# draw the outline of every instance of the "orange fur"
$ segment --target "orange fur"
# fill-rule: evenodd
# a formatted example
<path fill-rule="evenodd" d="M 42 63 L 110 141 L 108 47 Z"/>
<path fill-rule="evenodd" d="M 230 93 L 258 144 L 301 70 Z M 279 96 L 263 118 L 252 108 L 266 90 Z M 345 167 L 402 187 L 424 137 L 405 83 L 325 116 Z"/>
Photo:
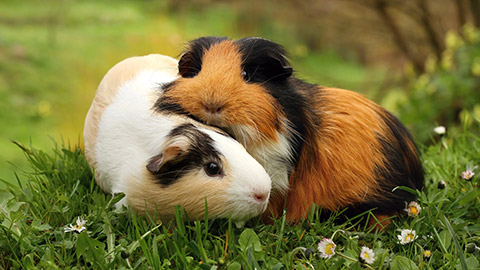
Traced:
<path fill-rule="evenodd" d="M 313 203 L 333 211 L 350 204 L 363 202 L 379 195 L 379 185 L 376 181 L 373 173 L 375 166 L 382 166 L 384 162 L 380 144 L 376 138 L 376 134 L 385 132 L 381 121 L 378 116 L 378 106 L 360 95 L 350 91 L 331 88 L 322 90 L 321 95 L 315 97 L 317 113 L 322 119 L 321 125 L 314 130 L 309 130 L 296 170 L 290 176 L 290 189 L 287 196 L 287 220 L 297 220 L 305 217 Z M 272 201 L 271 206 L 267 211 L 278 217 L 284 207 L 281 202 L 286 198 L 277 197 L 278 202 Z M 307 119 L 312 127 L 314 119 Z"/>
<path fill-rule="evenodd" d="M 222 113 L 222 122 L 232 126 L 237 125 L 251 126 L 257 129 L 260 142 L 267 140 L 275 141 L 277 138 L 277 133 L 283 114 L 274 98 L 269 95 L 260 85 L 250 85 L 245 82 L 241 75 L 241 58 L 234 44 L 230 40 L 213 46 L 203 58 L 202 71 L 199 75 L 194 78 L 183 78 L 179 79 L 174 91 L 167 91 L 164 95 L 165 98 L 170 98 L 181 104 L 183 108 L 203 121 L 215 125 L 219 121 L 213 115 L 209 115 L 205 109 L 206 103 L 214 102 L 217 106 L 221 106 L 225 108 Z M 257 141 L 242 141 L 241 144 L 260 143 Z M 218 59 L 223 59 L 223 61 L 218 61 Z M 223 94 L 218 95 L 219 92 Z"/>
<path fill-rule="evenodd" d="M 379 105 L 352 91 L 333 88 L 319 88 L 312 91 L 300 90 L 305 96 L 309 108 L 314 110 L 298 115 L 304 115 L 306 119 L 302 119 L 306 128 L 302 150 L 289 175 L 289 188 L 287 194 L 273 188 L 264 219 L 280 216 L 286 206 L 287 220 L 296 221 L 306 217 L 309 210 L 315 204 L 331 211 L 358 204 L 366 204 L 389 195 L 384 192 L 394 185 L 387 179 L 382 179 L 378 172 L 388 172 L 390 165 L 394 167 L 399 164 L 389 164 L 384 147 L 379 139 L 380 134 L 384 143 L 400 151 L 405 163 L 413 174 L 418 173 L 416 147 L 404 130 L 399 131 L 407 143 L 405 147 L 398 143 L 399 138 L 390 129 L 385 119 L 391 117 Z M 206 123 L 218 126 L 232 133 L 258 161 L 268 142 L 278 142 L 279 133 L 288 135 L 291 130 L 287 119 L 286 115 L 278 102 L 261 83 L 246 83 L 241 75 L 242 61 L 238 46 L 229 39 L 212 45 L 203 55 L 200 72 L 192 78 L 180 78 L 165 96 L 178 103 L 188 112 Z M 226 108 L 219 113 L 209 114 L 205 107 L 205 102 L 211 102 Z M 238 126 L 246 126 L 257 132 L 258 136 L 236 132 Z M 382 219 L 389 216 L 382 211 Z M 387 209 L 393 216 L 395 210 Z"/>

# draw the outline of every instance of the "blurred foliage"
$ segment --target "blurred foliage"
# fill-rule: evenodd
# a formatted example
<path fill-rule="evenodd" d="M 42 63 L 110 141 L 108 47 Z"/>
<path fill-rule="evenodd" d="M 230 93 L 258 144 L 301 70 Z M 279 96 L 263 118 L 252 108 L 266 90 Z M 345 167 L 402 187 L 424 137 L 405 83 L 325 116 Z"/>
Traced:
<path fill-rule="evenodd" d="M 462 130 L 471 127 L 474 121 L 480 122 L 480 31 L 469 25 L 465 25 L 461 36 L 451 32 L 446 37 L 446 48 L 441 59 L 430 58 L 426 63 L 426 72 L 418 76 L 411 76 L 412 81 L 409 91 L 401 94 L 393 92 L 384 100 L 392 100 L 392 95 L 396 97 L 398 114 L 400 118 L 411 130 L 419 142 L 427 142 L 432 135 L 433 128 L 439 125 L 445 126 L 447 131 Z"/>
<path fill-rule="evenodd" d="M 291 61 L 299 76 L 313 83 L 359 90 L 370 89 L 379 92 L 385 73 L 382 68 L 367 69 L 352 58 L 346 58 L 334 50 L 314 52 L 297 37 L 286 35 L 285 24 L 269 23 L 267 19 L 260 20 L 261 13 L 252 16 L 241 11 L 249 7 L 237 0 L 230 3 L 209 1 L 202 3 L 183 4 L 173 1 L 81 0 L 5 0 L 0 3 L 0 179 L 14 182 L 13 167 L 6 162 L 11 162 L 16 167 L 25 168 L 26 164 L 20 151 L 10 140 L 15 140 L 27 144 L 31 141 L 38 147 L 50 147 L 52 138 L 56 141 L 64 140 L 82 145 L 81 138 L 84 118 L 91 103 L 97 86 L 106 71 L 116 63 L 130 56 L 160 53 L 176 57 L 181 53 L 185 42 L 200 36 L 213 35 L 240 38 L 246 36 L 262 36 L 282 43 L 290 53 Z"/>

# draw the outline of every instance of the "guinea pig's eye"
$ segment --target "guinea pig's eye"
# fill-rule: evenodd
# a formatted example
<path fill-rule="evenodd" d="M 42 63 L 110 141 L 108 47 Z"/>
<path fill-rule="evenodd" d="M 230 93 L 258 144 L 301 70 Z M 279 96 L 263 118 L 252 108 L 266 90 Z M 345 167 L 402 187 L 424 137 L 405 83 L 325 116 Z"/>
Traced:
<path fill-rule="evenodd" d="M 204 169 L 207 175 L 211 177 L 222 176 L 223 172 L 222 173 L 222 168 L 215 162 L 210 162 L 206 164 L 205 163 Z"/>
<path fill-rule="evenodd" d="M 248 82 L 249 82 L 250 78 L 249 73 L 248 75 L 247 71 L 244 70 L 243 69 L 241 74 L 245 81 Z"/>

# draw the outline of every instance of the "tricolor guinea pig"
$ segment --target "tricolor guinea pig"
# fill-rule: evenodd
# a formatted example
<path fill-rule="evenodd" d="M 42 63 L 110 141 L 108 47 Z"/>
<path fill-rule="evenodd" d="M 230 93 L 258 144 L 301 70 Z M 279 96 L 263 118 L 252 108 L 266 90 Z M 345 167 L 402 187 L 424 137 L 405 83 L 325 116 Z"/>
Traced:
<path fill-rule="evenodd" d="M 334 211 L 345 208 L 345 216 L 351 216 L 372 209 L 377 218 L 382 219 L 398 214 L 405 207 L 405 203 L 415 199 L 415 195 L 395 187 L 404 186 L 414 189 L 421 189 L 424 181 L 423 171 L 416 146 L 406 128 L 392 114 L 373 102 L 354 92 L 310 84 L 294 77 L 283 46 L 268 40 L 259 38 L 244 38 L 236 41 L 217 37 L 203 37 L 190 42 L 178 63 L 179 78 L 165 85 L 163 94 L 155 104 L 157 112 L 187 115 L 209 125 L 220 127 L 242 143 L 251 155 L 262 164 L 272 179 L 272 193 L 265 217 L 278 217 L 286 206 L 287 220 L 297 221 L 305 217 L 314 203 L 325 210 Z"/>
<path fill-rule="evenodd" d="M 182 115 L 167 115 L 154 110 L 154 104 L 162 95 L 162 85 L 177 79 L 177 61 L 169 57 L 158 55 L 128 58 L 114 66 L 105 76 L 101 82 L 86 118 L 84 130 L 85 152 L 88 162 L 95 171 L 96 181 L 103 190 L 109 193 L 122 192 L 126 194 L 123 202 L 139 213 L 156 213 L 161 218 L 169 219 L 174 217 L 174 205 L 180 205 L 192 219 L 204 217 L 205 205 L 207 203 L 209 218 L 231 218 L 236 221 L 245 221 L 264 212 L 267 206 L 271 188 L 271 180 L 265 170 L 252 156 L 248 154 L 243 146 L 219 129 L 206 126 Z"/>

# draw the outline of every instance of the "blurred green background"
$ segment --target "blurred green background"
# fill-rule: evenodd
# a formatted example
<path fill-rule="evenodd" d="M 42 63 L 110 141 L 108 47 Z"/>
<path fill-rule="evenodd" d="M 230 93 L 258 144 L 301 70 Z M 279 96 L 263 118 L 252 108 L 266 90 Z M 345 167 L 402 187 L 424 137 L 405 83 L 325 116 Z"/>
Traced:
<path fill-rule="evenodd" d="M 360 92 L 389 109 L 406 123 L 420 143 L 428 143 L 433 139 L 432 129 L 438 125 L 446 125 L 449 132 L 472 127 L 480 120 L 480 44 L 478 30 L 480 23 L 480 0 L 416 0 L 412 1 L 382 0 L 307 0 L 303 1 L 245 0 L 216 1 L 210 0 L 146 0 L 140 1 L 110 0 L 1 0 L 0 5 L 0 179 L 15 181 L 14 168 L 24 168 L 26 163 L 21 150 L 9 140 L 14 140 L 43 149 L 51 148 L 54 142 L 73 145 L 82 144 L 83 122 L 99 82 L 108 69 L 121 60 L 130 56 L 159 53 L 177 57 L 188 40 L 207 35 L 226 36 L 236 39 L 246 36 L 261 36 L 283 44 L 290 53 L 290 59 L 298 77 L 323 85 L 345 88 Z"/>

